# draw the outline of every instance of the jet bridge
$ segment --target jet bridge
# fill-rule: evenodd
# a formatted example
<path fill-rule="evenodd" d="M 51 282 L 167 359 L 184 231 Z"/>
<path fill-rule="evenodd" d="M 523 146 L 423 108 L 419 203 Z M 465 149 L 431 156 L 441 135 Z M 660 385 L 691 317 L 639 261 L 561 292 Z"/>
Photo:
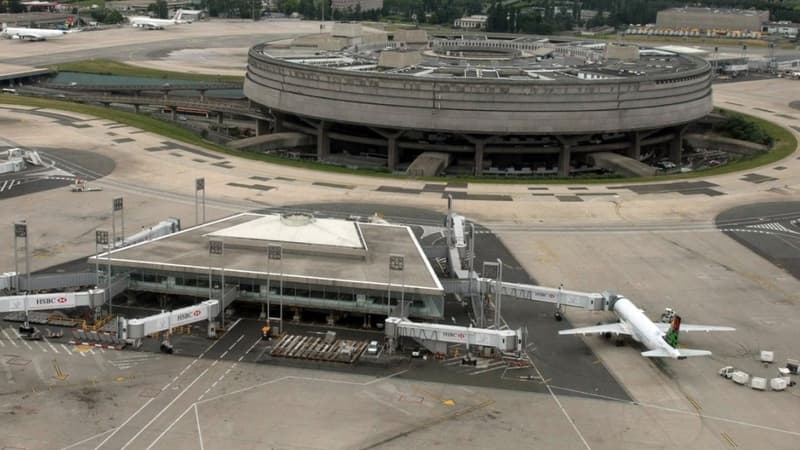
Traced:
<path fill-rule="evenodd" d="M 563 306 L 569 306 L 592 310 L 611 310 L 618 296 L 607 291 L 600 293 L 589 293 L 577 291 L 566 290 L 561 287 L 557 288 L 516 283 L 503 282 L 499 283 L 495 280 L 486 278 L 479 278 L 481 292 L 490 292 L 496 296 L 498 283 L 500 293 L 503 298 L 511 297 L 516 299 L 549 303 L 556 305 L 558 311 Z"/>
<path fill-rule="evenodd" d="M 398 317 L 388 317 L 385 322 L 385 336 L 394 344 L 400 336 L 411 337 L 434 353 L 447 353 L 447 344 L 461 344 L 493 348 L 502 353 L 521 351 L 522 345 L 522 330 L 509 330 L 487 329 L 439 324 L 413 322 L 407 319 Z"/>
<path fill-rule="evenodd" d="M 56 293 L 4 296 L 0 297 L 0 313 L 24 311 L 48 310 L 59 309 L 69 309 L 83 306 L 93 308 L 98 307 L 105 302 L 106 293 L 104 289 L 93 289 L 93 290 L 78 292 L 62 292 Z"/>
<path fill-rule="evenodd" d="M 136 319 L 120 319 L 119 324 L 119 335 L 124 339 L 140 340 L 146 336 L 156 333 L 170 330 L 173 328 L 211 319 L 220 313 L 219 300 L 207 300 L 195 305 L 157 314 L 147 317 Z"/>

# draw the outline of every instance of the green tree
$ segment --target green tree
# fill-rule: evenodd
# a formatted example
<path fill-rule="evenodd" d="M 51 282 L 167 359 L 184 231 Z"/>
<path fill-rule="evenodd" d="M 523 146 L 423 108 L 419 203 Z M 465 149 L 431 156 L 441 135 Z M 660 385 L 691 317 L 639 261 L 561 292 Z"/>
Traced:
<path fill-rule="evenodd" d="M 154 14 L 158 18 L 164 19 L 168 18 L 169 13 L 167 4 L 166 0 L 157 0 L 157 1 L 148 5 L 147 11 Z"/>

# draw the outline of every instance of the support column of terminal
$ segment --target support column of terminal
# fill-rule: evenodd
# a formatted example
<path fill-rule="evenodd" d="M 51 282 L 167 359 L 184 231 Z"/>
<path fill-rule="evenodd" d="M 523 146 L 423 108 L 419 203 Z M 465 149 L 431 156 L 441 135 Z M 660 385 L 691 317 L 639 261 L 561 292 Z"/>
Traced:
<path fill-rule="evenodd" d="M 681 165 L 682 153 L 682 148 L 683 136 L 686 129 L 686 125 L 675 127 L 674 134 L 674 138 L 670 141 L 669 152 L 669 157 L 670 161 L 677 165 Z"/>
<path fill-rule="evenodd" d="M 316 138 L 317 142 L 317 160 L 322 161 L 329 157 L 330 153 L 330 143 L 329 132 L 330 124 L 324 121 L 320 121 L 316 128 L 317 134 Z"/>
<path fill-rule="evenodd" d="M 463 135 L 464 138 L 475 146 L 474 161 L 474 168 L 473 173 L 476 177 L 482 175 L 483 170 L 483 166 L 484 156 L 487 142 L 492 136 L 476 137 L 468 135 Z"/>
<path fill-rule="evenodd" d="M 270 128 L 270 122 L 264 119 L 256 119 L 256 134 L 257 136 L 261 136 L 267 134 L 269 134 Z"/>
<path fill-rule="evenodd" d="M 286 118 L 285 114 L 274 110 L 273 109 L 270 113 L 274 119 L 273 120 L 272 133 L 276 133 L 288 131 L 285 126 Z"/>
<path fill-rule="evenodd" d="M 402 130 L 385 130 L 374 128 L 369 129 L 387 140 L 387 167 L 390 171 L 394 171 L 400 159 L 400 150 L 397 144 L 398 139 L 403 135 L 404 131 Z"/>
<path fill-rule="evenodd" d="M 641 149 L 642 135 L 640 131 L 635 131 L 631 133 L 632 141 L 631 146 L 628 150 L 628 154 L 627 156 L 634 160 L 639 161 L 641 156 Z"/>
<path fill-rule="evenodd" d="M 581 137 L 575 136 L 573 137 L 555 136 L 561 145 L 561 149 L 559 155 L 558 176 L 563 177 L 568 177 L 570 173 L 571 149 L 574 145 L 580 141 Z"/>
<path fill-rule="evenodd" d="M 221 125 L 224 123 L 224 113 L 220 111 L 218 111 L 217 114 L 217 123 Z"/>

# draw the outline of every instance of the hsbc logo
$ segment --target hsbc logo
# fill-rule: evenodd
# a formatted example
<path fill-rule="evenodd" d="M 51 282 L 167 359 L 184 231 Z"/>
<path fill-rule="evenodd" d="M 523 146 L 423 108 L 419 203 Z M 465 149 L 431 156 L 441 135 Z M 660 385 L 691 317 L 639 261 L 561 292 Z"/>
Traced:
<path fill-rule="evenodd" d="M 192 313 L 194 314 L 192 315 L 196 317 L 201 315 L 201 311 L 200 310 L 196 310 Z"/>
<path fill-rule="evenodd" d="M 36 305 L 62 305 L 67 303 L 70 301 L 65 297 L 47 297 L 43 298 L 38 298 L 34 301 Z"/>

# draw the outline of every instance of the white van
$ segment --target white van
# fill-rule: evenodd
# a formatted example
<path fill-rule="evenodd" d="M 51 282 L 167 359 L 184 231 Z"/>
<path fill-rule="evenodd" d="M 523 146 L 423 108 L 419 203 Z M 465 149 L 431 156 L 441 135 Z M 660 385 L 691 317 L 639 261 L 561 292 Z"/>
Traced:
<path fill-rule="evenodd" d="M 368 345 L 366 350 L 368 355 L 376 355 L 378 354 L 379 346 L 378 341 L 372 340 Z"/>

